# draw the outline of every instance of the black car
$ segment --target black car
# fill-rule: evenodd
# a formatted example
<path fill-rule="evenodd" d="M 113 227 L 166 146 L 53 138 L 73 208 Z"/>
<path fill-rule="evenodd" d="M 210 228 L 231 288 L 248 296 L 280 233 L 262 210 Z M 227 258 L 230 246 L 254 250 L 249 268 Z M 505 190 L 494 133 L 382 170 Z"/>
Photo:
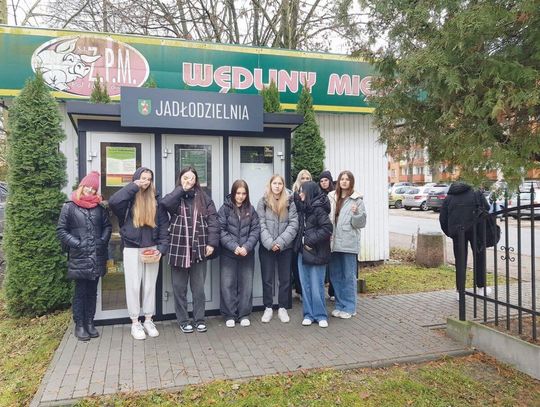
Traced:
<path fill-rule="evenodd" d="M 430 190 L 428 194 L 427 203 L 428 209 L 438 212 L 440 209 L 450 187 L 449 185 L 445 184 L 435 184 Z"/>

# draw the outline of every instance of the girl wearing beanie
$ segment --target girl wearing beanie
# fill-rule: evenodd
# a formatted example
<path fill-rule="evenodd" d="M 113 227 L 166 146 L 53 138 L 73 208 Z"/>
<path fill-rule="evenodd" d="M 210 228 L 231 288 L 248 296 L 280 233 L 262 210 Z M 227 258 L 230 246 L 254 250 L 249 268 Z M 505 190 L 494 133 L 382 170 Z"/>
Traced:
<path fill-rule="evenodd" d="M 123 247 L 123 259 L 127 306 L 129 315 L 132 321 L 131 333 L 134 339 L 143 340 L 146 336 L 157 337 L 159 333 L 152 320 L 155 310 L 156 284 L 161 256 L 167 253 L 168 243 L 168 215 L 162 206 L 154 184 L 154 173 L 146 167 L 141 167 L 136 170 L 130 183 L 112 195 L 109 200 L 109 205 L 114 214 L 118 217 Z M 148 253 L 152 253 L 154 262 L 143 262 L 142 254 L 146 257 Z M 139 320 L 141 308 L 146 320 L 141 324 Z M 141 285 L 143 290 L 141 303 Z"/>
<path fill-rule="evenodd" d="M 71 194 L 71 201 L 65 203 L 62 208 L 57 227 L 57 234 L 63 246 L 69 249 L 67 278 L 75 281 L 75 287 L 72 310 L 75 324 L 74 335 L 82 342 L 99 336 L 93 321 L 96 308 L 98 279 L 106 274 L 107 248 L 112 230 L 107 211 L 101 204 L 102 198 L 98 193 L 100 176 L 99 172 L 93 171 L 82 179 L 78 188 Z"/>

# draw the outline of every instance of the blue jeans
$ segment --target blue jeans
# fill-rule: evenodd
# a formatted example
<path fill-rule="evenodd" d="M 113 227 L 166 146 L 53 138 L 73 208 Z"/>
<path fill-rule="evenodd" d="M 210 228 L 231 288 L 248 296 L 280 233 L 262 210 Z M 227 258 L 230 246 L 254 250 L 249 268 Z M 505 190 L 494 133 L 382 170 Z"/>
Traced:
<path fill-rule="evenodd" d="M 357 254 L 350 253 L 332 252 L 329 266 L 330 276 L 330 280 L 334 288 L 336 301 L 335 305 L 335 309 L 352 314 L 356 313 L 357 293 Z"/>
<path fill-rule="evenodd" d="M 299 275 L 302 287 L 303 313 L 305 318 L 315 321 L 328 320 L 325 300 L 324 279 L 325 279 L 326 267 L 325 265 L 314 265 L 304 264 L 302 254 L 298 254 L 298 265 Z"/>

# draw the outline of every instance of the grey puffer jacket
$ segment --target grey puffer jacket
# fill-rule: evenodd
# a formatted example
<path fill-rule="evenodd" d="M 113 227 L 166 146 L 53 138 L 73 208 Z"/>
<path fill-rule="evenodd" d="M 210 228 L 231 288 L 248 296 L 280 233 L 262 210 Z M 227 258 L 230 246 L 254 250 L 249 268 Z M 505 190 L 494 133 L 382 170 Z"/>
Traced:
<path fill-rule="evenodd" d="M 231 196 L 227 195 L 225 202 L 218 212 L 218 217 L 220 225 L 221 231 L 220 241 L 223 249 L 222 254 L 233 258 L 239 258 L 234 253 L 237 247 L 244 247 L 248 252 L 248 256 L 253 256 L 255 247 L 259 239 L 260 233 L 260 224 L 258 216 L 252 205 L 240 214 L 236 209 L 231 200 Z"/>
<path fill-rule="evenodd" d="M 360 252 L 360 229 L 364 228 L 366 224 L 366 220 L 367 216 L 362 196 L 358 192 L 354 191 L 352 195 L 345 200 L 342 207 L 336 225 L 335 216 L 337 200 L 336 193 L 337 192 L 333 191 L 328 194 L 331 206 L 330 218 L 333 225 L 333 232 L 331 246 L 332 252 L 352 253 L 357 254 Z M 356 204 L 358 209 L 356 214 L 352 214 L 352 204 Z"/>
<path fill-rule="evenodd" d="M 274 244 L 278 244 L 281 251 L 291 248 L 296 237 L 299 225 L 297 211 L 294 203 L 289 196 L 289 202 L 287 216 L 285 219 L 279 219 L 278 215 L 267 206 L 265 197 L 262 197 L 257 206 L 257 212 L 259 217 L 261 229 L 261 243 L 267 250 L 271 250 Z"/>

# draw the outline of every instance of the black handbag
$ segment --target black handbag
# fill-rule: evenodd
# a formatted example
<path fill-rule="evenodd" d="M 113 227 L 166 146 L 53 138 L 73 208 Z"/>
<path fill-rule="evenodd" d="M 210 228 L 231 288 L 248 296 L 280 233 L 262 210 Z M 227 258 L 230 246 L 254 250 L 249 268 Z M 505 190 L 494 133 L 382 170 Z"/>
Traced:
<path fill-rule="evenodd" d="M 477 234 L 477 242 L 479 248 L 486 247 L 493 247 L 499 242 L 501 235 L 501 231 L 500 227 L 496 222 L 496 217 L 488 212 L 488 211 L 481 203 L 479 199 L 480 191 L 475 195 L 476 199 L 477 210 L 476 208 L 477 218 L 481 221 L 477 224 L 480 225 L 480 229 Z M 483 240 L 483 230 L 481 225 L 485 224 L 485 243 Z M 482 194 L 482 199 L 484 198 Z"/>

